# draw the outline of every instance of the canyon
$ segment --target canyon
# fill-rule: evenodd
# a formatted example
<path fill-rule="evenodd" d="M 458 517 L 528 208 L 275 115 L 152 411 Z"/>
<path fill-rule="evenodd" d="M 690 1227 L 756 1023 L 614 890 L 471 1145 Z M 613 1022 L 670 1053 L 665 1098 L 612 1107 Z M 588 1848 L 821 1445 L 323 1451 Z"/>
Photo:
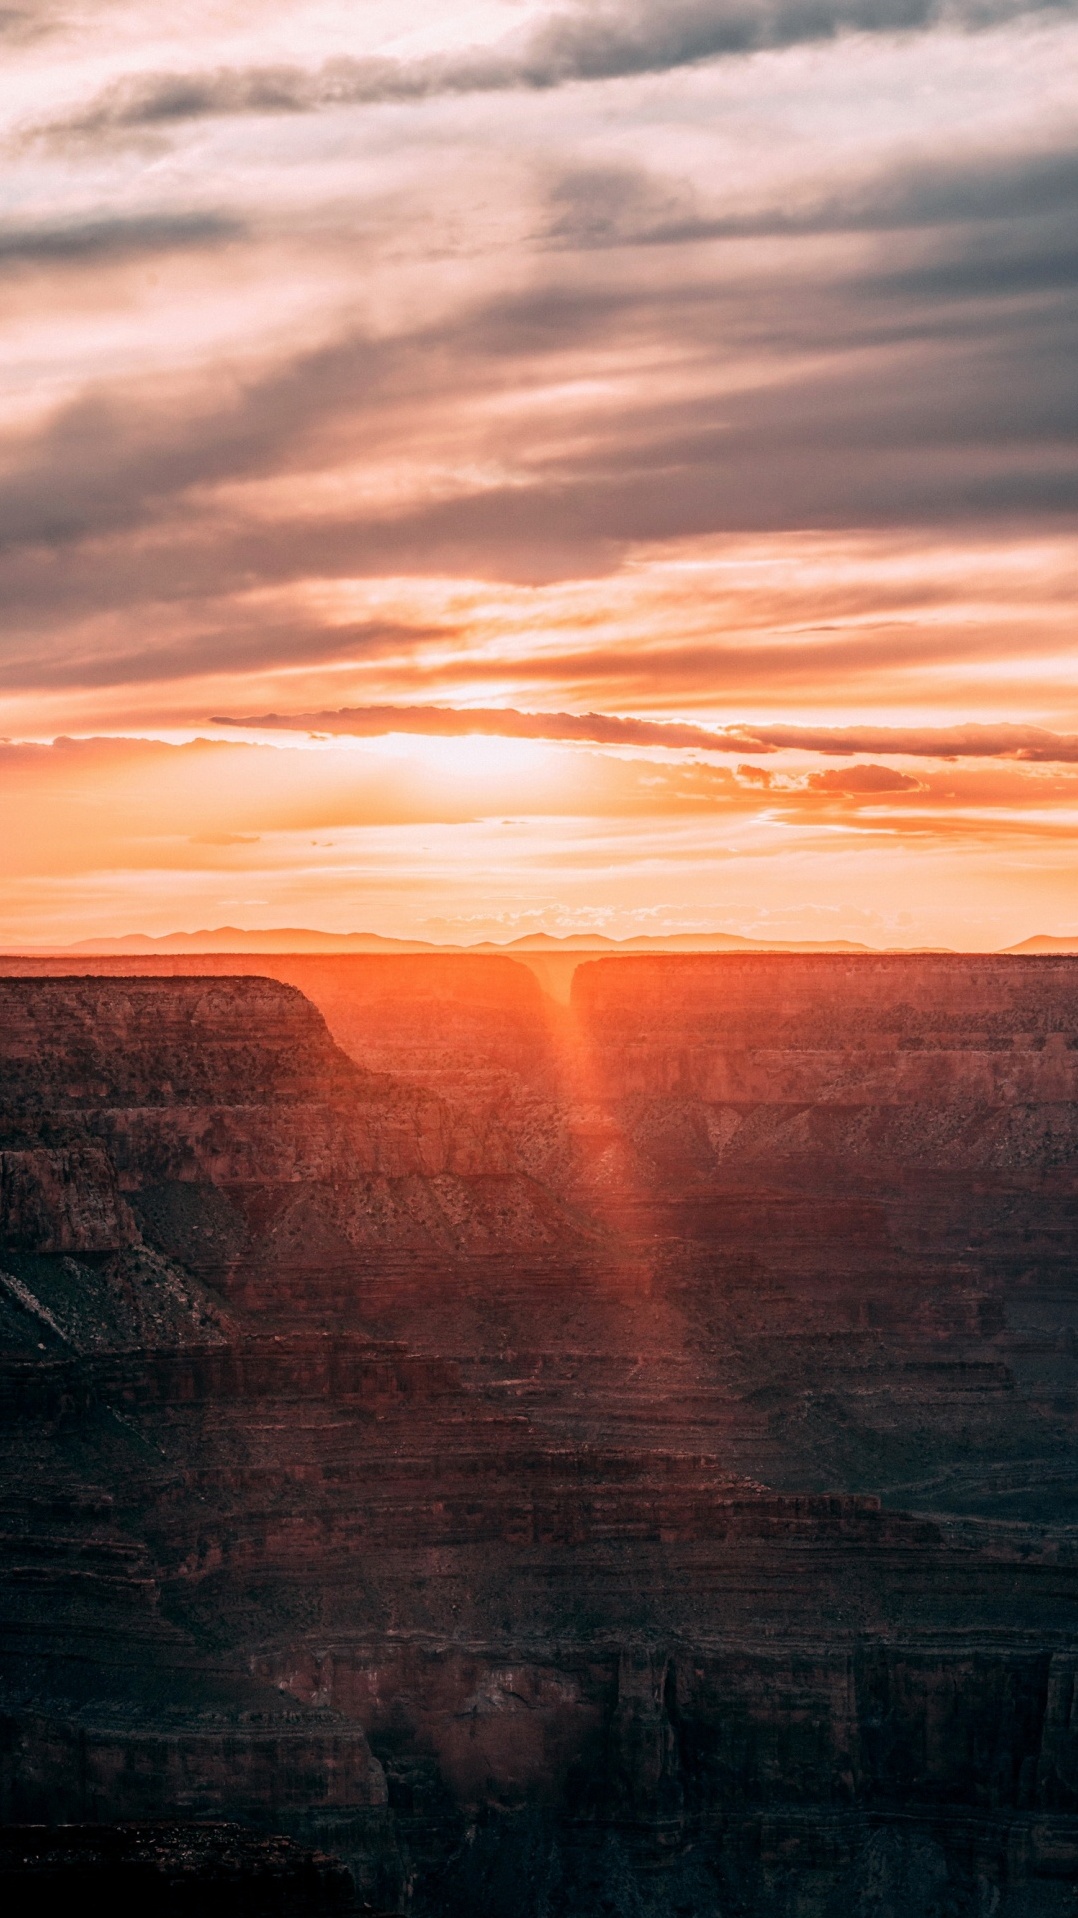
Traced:
<path fill-rule="evenodd" d="M 0 1816 L 6 1829 L 116 1833 L 139 1864 L 140 1830 L 239 1831 L 335 1908 L 475 1918 L 1072 1918 L 1078 1888 L 1078 959 L 1048 956 L 739 954 L 581 958 L 551 995 L 525 962 L 493 956 L 242 954 L 0 961 L 0 1609 Z"/>

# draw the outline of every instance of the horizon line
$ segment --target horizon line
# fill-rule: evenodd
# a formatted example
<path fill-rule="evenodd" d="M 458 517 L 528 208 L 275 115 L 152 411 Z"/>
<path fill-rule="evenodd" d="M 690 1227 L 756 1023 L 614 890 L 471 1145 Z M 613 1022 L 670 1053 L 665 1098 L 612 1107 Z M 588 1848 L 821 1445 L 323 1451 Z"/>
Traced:
<path fill-rule="evenodd" d="M 189 956 L 193 957 L 310 956 L 374 956 L 387 954 L 490 956 L 522 954 L 564 956 L 594 952 L 617 956 L 758 951 L 875 956 L 910 955 L 1031 956 L 1078 951 L 1078 934 L 1036 933 L 1001 947 L 976 949 L 930 944 L 880 946 L 837 936 L 831 939 L 781 938 L 721 931 L 614 935 L 598 932 L 554 934 L 543 931 L 517 935 L 507 940 L 444 941 L 369 932 L 332 932 L 315 928 L 283 926 L 252 929 L 228 925 L 155 935 L 142 932 L 92 936 L 71 941 L 0 943 L 1 958 L 51 959 Z"/>

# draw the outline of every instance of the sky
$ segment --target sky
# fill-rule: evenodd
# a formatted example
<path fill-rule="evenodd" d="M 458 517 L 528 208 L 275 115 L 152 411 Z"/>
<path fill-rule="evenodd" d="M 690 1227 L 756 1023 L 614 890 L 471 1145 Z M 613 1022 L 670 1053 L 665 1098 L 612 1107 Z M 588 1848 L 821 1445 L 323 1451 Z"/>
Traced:
<path fill-rule="evenodd" d="M 995 949 L 1037 933 L 1078 933 L 1078 449 L 1078 0 L 449 0 L 406 8 L 370 0 L 6 0 L 0 9 L 0 944 L 55 943 L 139 931 L 292 925 L 454 941 L 550 934 L 699 932 Z"/>

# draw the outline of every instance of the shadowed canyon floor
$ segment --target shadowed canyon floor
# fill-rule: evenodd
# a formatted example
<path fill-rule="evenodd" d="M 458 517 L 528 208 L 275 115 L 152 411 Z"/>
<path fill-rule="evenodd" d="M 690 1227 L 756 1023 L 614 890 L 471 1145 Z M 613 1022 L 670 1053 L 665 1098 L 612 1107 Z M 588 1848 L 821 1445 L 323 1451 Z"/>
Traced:
<path fill-rule="evenodd" d="M 4 1424 L 0 1794 L 7 1825 L 228 1819 L 347 1860 L 361 1906 L 446 1918 L 673 1918 L 1064 1918 L 1078 1907 L 1078 961 L 1053 958 L 729 956 L 610 959 L 580 966 L 566 1007 L 513 960 L 453 956 L 1 962 L 0 992 L 0 1416 Z"/>

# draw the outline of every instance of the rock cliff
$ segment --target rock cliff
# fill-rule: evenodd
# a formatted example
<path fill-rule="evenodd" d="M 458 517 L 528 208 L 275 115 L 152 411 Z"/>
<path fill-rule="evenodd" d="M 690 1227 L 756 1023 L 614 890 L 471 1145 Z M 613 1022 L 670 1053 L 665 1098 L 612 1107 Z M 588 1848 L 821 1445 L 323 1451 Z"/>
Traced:
<path fill-rule="evenodd" d="M 221 960 L 90 976 L 0 978 L 0 1417 L 4 1427 L 0 1809 L 7 1824 L 232 1818 L 347 1859 L 361 1901 L 409 1913 L 749 1917 L 1057 1918 L 1078 1912 L 1078 961 L 751 956 L 604 960 L 578 969 L 568 1011 L 511 962 L 424 958 L 266 961 L 288 980 L 227 975 Z"/>

